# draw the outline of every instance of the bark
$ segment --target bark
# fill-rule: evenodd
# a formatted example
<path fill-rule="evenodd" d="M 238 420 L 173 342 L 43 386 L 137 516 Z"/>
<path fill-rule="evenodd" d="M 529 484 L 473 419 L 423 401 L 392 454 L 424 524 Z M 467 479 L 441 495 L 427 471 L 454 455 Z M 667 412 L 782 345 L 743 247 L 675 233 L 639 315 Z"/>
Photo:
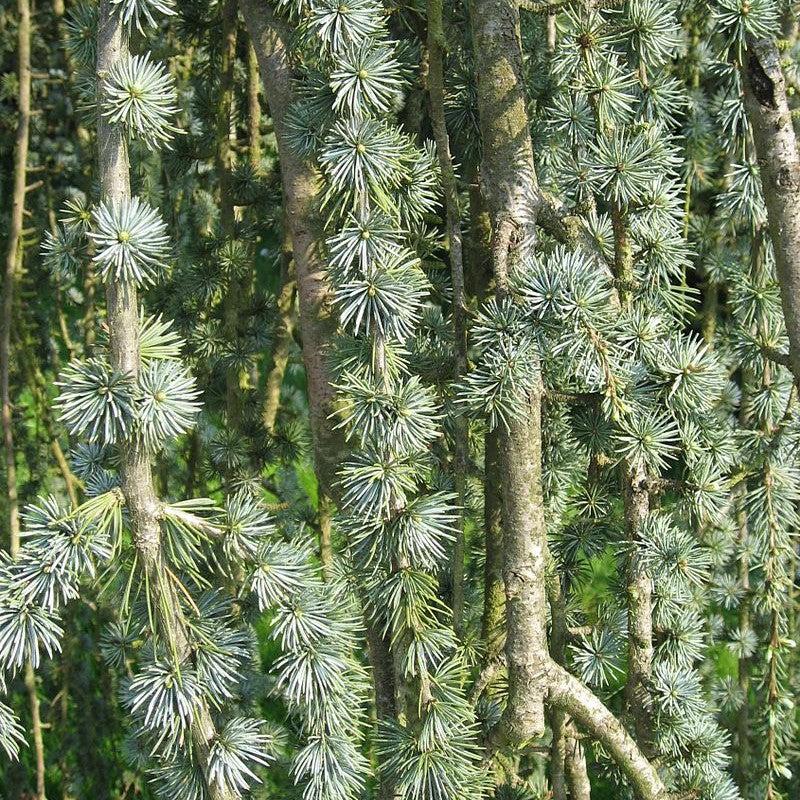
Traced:
<path fill-rule="evenodd" d="M 324 491 L 332 497 L 336 497 L 336 474 L 344 444 L 344 432 L 334 429 L 329 417 L 333 413 L 335 396 L 328 359 L 329 346 L 336 332 L 336 320 L 332 312 L 332 292 L 325 278 L 325 266 L 316 246 L 319 231 L 315 208 L 318 186 L 318 180 L 313 168 L 295 155 L 287 143 L 287 115 L 293 98 L 292 77 L 287 48 L 290 33 L 285 23 L 277 19 L 269 6 L 255 0 L 241 0 L 240 5 L 258 59 L 264 92 L 271 112 L 278 147 L 286 217 L 292 243 L 296 274 L 303 357 L 307 377 L 311 428 L 313 436 L 317 477 Z"/>
<path fill-rule="evenodd" d="M 503 507 L 503 573 L 506 607 L 506 658 L 508 674 L 508 700 L 504 714 L 492 736 L 494 745 L 521 745 L 544 734 L 544 668 L 548 660 L 546 627 L 545 566 L 546 537 L 541 480 L 541 389 L 536 389 L 528 399 L 527 413 L 498 430 Z M 534 168 L 524 88 L 518 6 L 508 0 L 476 0 L 471 9 L 480 125 L 483 144 L 482 189 L 489 208 L 492 227 L 492 264 L 498 298 L 507 295 L 509 263 L 535 244 L 536 215 L 541 199 Z"/>
<path fill-rule="evenodd" d="M 444 201 L 453 297 L 453 322 L 456 354 L 454 380 L 457 384 L 466 373 L 468 365 L 468 348 L 461 217 L 457 180 L 452 160 L 444 110 L 444 54 L 446 46 L 443 25 L 443 0 L 428 0 L 428 84 L 430 117 L 439 161 Z M 460 510 L 451 562 L 452 576 L 452 602 L 453 624 L 456 634 L 462 636 L 464 603 L 464 508 L 466 500 L 466 484 L 468 461 L 468 425 L 465 417 L 459 413 L 455 420 L 454 439 L 454 480 Z"/>
<path fill-rule="evenodd" d="M 265 429 L 269 432 L 273 432 L 280 405 L 281 390 L 290 352 L 295 321 L 295 288 L 296 284 L 294 279 L 291 243 L 287 234 L 285 234 L 281 257 L 281 288 L 277 303 L 279 315 L 275 345 L 272 356 L 273 363 L 265 384 L 265 394 L 262 412 L 262 419 Z"/>
<path fill-rule="evenodd" d="M 566 778 L 569 791 L 570 800 L 591 800 L 591 785 L 589 779 L 584 749 L 572 725 L 568 725 L 566 732 L 565 757 L 565 766 Z"/>
<path fill-rule="evenodd" d="M 175 587 L 169 578 L 162 548 L 160 522 L 161 505 L 155 491 L 149 455 L 134 439 L 119 446 L 121 485 L 129 515 L 132 537 L 156 613 L 158 631 L 152 632 L 164 637 L 180 661 L 187 658 L 190 652 L 186 629 Z M 139 317 L 136 285 L 111 281 L 106 286 L 106 297 L 110 359 L 112 368 L 135 377 L 139 370 Z M 127 200 L 131 194 L 128 156 L 125 135 L 121 128 L 111 126 L 102 115 L 98 115 L 99 178 L 102 198 L 106 201 L 119 202 Z M 102 104 L 102 80 L 113 66 L 128 55 L 127 40 L 119 14 L 112 0 L 102 0 L 99 9 L 97 43 L 97 74 L 100 84 L 99 99 Z M 217 733 L 207 705 L 204 701 L 198 704 L 191 727 L 191 739 L 198 764 L 205 771 L 211 744 Z M 235 796 L 215 783 L 207 787 L 210 800 L 235 800 Z"/>
<path fill-rule="evenodd" d="M 550 760 L 550 782 L 554 800 L 566 799 L 569 794 L 571 800 L 589 800 L 590 787 L 584 752 L 577 737 L 572 721 L 562 708 L 550 707 L 550 716 L 552 738 Z M 566 604 L 570 586 L 569 579 L 559 575 L 557 565 L 550 556 L 550 573 L 548 577 L 548 598 L 551 614 L 550 654 L 554 662 L 564 667 L 568 634 Z"/>
<path fill-rule="evenodd" d="M 566 774 L 567 720 L 565 712 L 557 707 L 551 707 L 548 712 L 552 735 L 549 770 L 551 791 L 554 800 L 567 800 L 567 792 Z M 550 654 L 557 664 L 564 666 L 567 629 L 566 624 L 566 604 L 565 595 L 555 564 L 551 561 L 551 573 L 548 577 L 548 597 L 551 615 Z"/>
<path fill-rule="evenodd" d="M 779 52 L 773 38 L 749 42 L 742 71 L 744 90 L 744 105 L 752 130 L 767 213 L 770 236 L 772 241 L 786 327 L 790 344 L 789 351 L 795 383 L 800 383 L 800 158 L 787 100 L 785 80 L 781 70 Z"/>
<path fill-rule="evenodd" d="M 296 276 L 303 358 L 308 386 L 310 424 L 314 443 L 315 468 L 321 493 L 337 502 L 340 495 L 336 474 L 345 447 L 344 432 L 333 427 L 330 417 L 334 410 L 335 393 L 328 356 L 328 347 L 336 331 L 337 323 L 332 311 L 332 292 L 325 278 L 325 266 L 316 245 L 320 233 L 315 212 L 318 180 L 313 168 L 295 155 L 287 142 L 287 115 L 293 99 L 292 76 L 287 50 L 290 32 L 284 23 L 276 17 L 270 7 L 256 0 L 240 0 L 240 5 L 258 60 L 264 94 L 270 109 L 278 147 L 287 229 L 292 245 Z M 393 668 L 388 641 L 371 622 L 366 620 L 366 635 L 379 717 L 394 716 L 394 695 Z"/>
<path fill-rule="evenodd" d="M 248 129 L 249 155 L 250 163 L 256 171 L 260 171 L 262 154 L 261 147 L 261 126 L 260 81 L 258 61 L 251 41 L 247 47 L 247 70 L 248 82 L 247 86 L 248 108 Z"/>
<path fill-rule="evenodd" d="M 484 600 L 481 631 L 481 636 L 485 649 L 485 660 L 487 664 L 497 660 L 500 656 L 505 642 L 504 618 L 505 612 L 505 600 L 502 571 L 503 553 L 502 494 L 499 471 L 498 431 L 488 431 L 485 436 L 484 499 L 484 525 L 485 547 L 484 578 Z"/>
<path fill-rule="evenodd" d="M 622 490 L 627 534 L 630 551 L 628 558 L 626 582 L 628 629 L 627 653 L 628 657 L 628 667 L 625 695 L 628 711 L 634 723 L 637 740 L 647 753 L 652 755 L 653 731 L 652 705 L 650 690 L 653 657 L 652 592 L 652 582 L 642 558 L 639 531 L 650 510 L 650 502 L 644 466 L 622 462 Z"/>
<path fill-rule="evenodd" d="M 11 218 L 9 223 L 3 286 L 2 317 L 0 321 L 0 398 L 6 469 L 6 486 L 9 515 L 9 534 L 12 550 L 19 539 L 18 496 L 12 422 L 12 408 L 10 392 L 11 329 L 16 279 L 21 255 L 21 240 L 25 203 L 31 108 L 31 67 L 30 58 L 31 24 L 29 0 L 18 0 L 18 78 L 19 82 L 17 124 L 14 149 Z"/>
<path fill-rule="evenodd" d="M 600 740 L 630 782 L 640 800 L 667 800 L 667 793 L 657 771 L 619 721 L 590 690 L 549 656 L 546 630 L 545 563 L 547 552 L 541 485 L 541 390 L 532 393 L 528 414 L 507 431 L 499 429 L 500 469 L 503 497 L 503 572 L 506 594 L 506 655 L 509 678 L 508 703 L 494 741 L 522 743 L 542 734 L 544 727 L 543 700 L 568 714 L 591 735 Z M 476 0 L 471 8 L 479 115 L 483 145 L 482 188 L 489 210 L 492 229 L 492 263 L 497 292 L 502 297 L 507 290 L 509 261 L 534 248 L 537 213 L 543 202 L 534 169 L 522 70 L 518 7 L 512 0 Z"/>
<path fill-rule="evenodd" d="M 583 730 L 602 744 L 625 775 L 639 800 L 668 800 L 669 795 L 655 767 L 646 757 L 622 724 L 588 688 L 564 669 L 551 661 L 547 669 L 548 701 L 554 706 L 560 708 L 569 714 Z"/>
<path fill-rule="evenodd" d="M 326 579 L 330 581 L 333 561 L 333 553 L 331 536 L 334 510 L 334 506 L 331 499 L 323 495 L 319 497 L 318 506 L 319 536 L 319 555 L 320 559 Z"/>
<path fill-rule="evenodd" d="M 650 689 L 653 655 L 652 632 L 652 582 L 641 556 L 640 530 L 650 511 L 650 499 L 647 487 L 647 474 L 644 464 L 623 460 L 620 466 L 620 474 L 627 541 L 629 549 L 626 571 L 627 619 L 627 644 L 628 666 L 625 696 L 628 713 L 633 721 L 637 740 L 649 755 L 653 754 L 653 725 Z M 635 290 L 634 264 L 627 210 L 612 201 L 611 214 L 614 237 L 614 274 L 621 304 L 628 309 L 632 307 Z"/>
<path fill-rule="evenodd" d="M 220 65 L 221 81 L 216 118 L 217 124 L 215 163 L 219 186 L 220 220 L 221 234 L 227 242 L 235 239 L 235 203 L 232 184 L 235 156 L 231 141 L 232 133 L 234 75 L 237 43 L 237 0 L 225 0 L 222 9 L 222 53 Z M 250 275 L 246 273 L 242 276 L 236 274 L 230 275 L 223 306 L 224 331 L 227 342 L 233 346 L 240 336 L 242 317 L 249 292 Z M 226 410 L 229 424 L 236 426 L 240 425 L 242 414 L 242 388 L 247 385 L 247 375 L 237 367 L 229 367 L 226 374 Z"/>

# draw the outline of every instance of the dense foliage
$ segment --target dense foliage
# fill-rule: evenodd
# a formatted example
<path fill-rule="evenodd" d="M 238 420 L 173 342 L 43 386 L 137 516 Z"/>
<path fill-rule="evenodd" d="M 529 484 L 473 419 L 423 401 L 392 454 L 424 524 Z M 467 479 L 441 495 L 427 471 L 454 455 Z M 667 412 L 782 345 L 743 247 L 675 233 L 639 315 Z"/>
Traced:
<path fill-rule="evenodd" d="M 800 794 L 796 654 L 800 439 L 800 162 L 792 122 L 800 42 L 794 6 L 778 0 L 567 2 L 380 3 L 375 0 L 61 0 L 35 7 L 0 8 L 0 192 L 6 262 L 0 360 L 4 445 L 0 577 L 0 794 L 4 797 L 351 800 L 496 798 L 774 800 Z"/>

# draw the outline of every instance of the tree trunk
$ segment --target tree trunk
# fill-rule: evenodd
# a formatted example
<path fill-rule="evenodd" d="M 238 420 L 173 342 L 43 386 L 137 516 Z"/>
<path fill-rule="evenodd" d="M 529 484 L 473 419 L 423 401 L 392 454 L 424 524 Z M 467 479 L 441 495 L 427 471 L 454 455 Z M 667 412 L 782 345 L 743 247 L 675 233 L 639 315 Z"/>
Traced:
<path fill-rule="evenodd" d="M 644 465 L 633 465 L 624 460 L 620 468 L 627 537 L 630 550 L 627 567 L 626 588 L 627 597 L 628 667 L 625 695 L 627 707 L 633 721 L 638 742 L 645 751 L 652 755 L 653 735 L 652 702 L 650 692 L 653 656 L 652 591 L 652 581 L 642 557 L 639 535 L 643 523 L 649 513 L 650 502 Z"/>
<path fill-rule="evenodd" d="M 295 300 L 295 284 L 293 269 L 291 243 L 288 234 L 284 232 L 281 257 L 281 287 L 277 302 L 279 318 L 276 334 L 276 340 L 272 355 L 272 366 L 266 380 L 264 401 L 262 411 L 262 419 L 265 429 L 269 432 L 273 432 L 280 405 L 280 398 L 283 381 L 291 347 L 295 320 L 294 304 Z"/>
<path fill-rule="evenodd" d="M 790 358 L 795 382 L 800 384 L 800 157 L 786 94 L 786 87 L 780 64 L 780 54 L 772 38 L 749 42 L 742 71 L 745 109 L 752 129 L 767 212 L 770 235 L 772 241 L 786 327 L 790 344 Z"/>
<path fill-rule="evenodd" d="M 481 638 L 484 644 L 486 664 L 496 660 L 502 652 L 505 641 L 504 615 L 505 605 L 502 571 L 503 552 L 502 497 L 499 469 L 498 434 L 496 430 L 487 432 L 485 436 L 484 497 L 484 534 L 485 538 L 484 587 L 484 600 L 481 630 Z"/>
<path fill-rule="evenodd" d="M 268 6 L 255 0 L 241 0 L 240 5 L 258 59 L 264 91 L 273 121 L 279 154 L 285 213 L 293 250 L 297 283 L 303 356 L 308 384 L 310 419 L 314 445 L 317 476 L 324 491 L 332 497 L 336 497 L 336 475 L 344 445 L 344 433 L 331 424 L 330 416 L 333 412 L 336 393 L 333 387 L 328 359 L 329 345 L 336 332 L 336 319 L 331 310 L 332 294 L 325 278 L 325 265 L 316 247 L 319 231 L 316 217 L 317 179 L 311 166 L 296 156 L 287 143 L 287 115 L 293 98 L 292 73 L 287 52 L 289 31 Z"/>
<path fill-rule="evenodd" d="M 131 531 L 139 562 L 147 578 L 157 612 L 158 632 L 171 642 L 179 658 L 186 658 L 189 653 L 188 637 L 175 588 L 168 578 L 161 543 L 160 515 L 161 505 L 156 495 L 149 456 L 140 442 L 128 441 L 119 446 L 120 456 L 121 486 L 130 518 Z M 107 316 L 111 367 L 120 372 L 136 377 L 139 371 L 139 310 L 135 284 L 110 281 L 106 288 Z M 98 118 L 99 177 L 102 199 L 108 202 L 126 202 L 131 196 L 128 155 L 125 134 L 121 127 L 112 125 L 99 113 Z M 115 64 L 128 57 L 127 41 L 120 15 L 112 0 L 100 0 L 97 41 L 97 74 L 102 86 L 98 93 L 101 105 L 103 100 L 102 81 Z M 200 767 L 205 771 L 211 744 L 217 733 L 207 705 L 203 700 L 197 706 L 191 728 L 191 741 Z M 233 793 L 215 783 L 207 787 L 210 800 L 235 800 Z"/>
<path fill-rule="evenodd" d="M 430 115 L 441 172 L 445 211 L 453 296 L 452 300 L 454 334 L 456 350 L 454 380 L 457 384 L 467 371 L 468 361 L 468 348 L 461 220 L 457 181 L 452 160 L 444 110 L 444 52 L 446 47 L 443 25 L 443 0 L 428 0 L 428 34 L 427 39 L 429 59 L 428 86 Z M 456 415 L 454 430 L 454 481 L 458 498 L 459 516 L 451 560 L 453 625 L 457 635 L 462 635 L 464 604 L 464 533 L 467 471 L 469 458 L 467 419 L 461 414 Z"/>
<path fill-rule="evenodd" d="M 639 800 L 668 800 L 669 795 L 656 769 L 644 755 L 638 745 L 616 718 L 595 695 L 576 678 L 551 661 L 546 676 L 549 702 L 567 712 L 579 726 L 601 743 L 625 775 Z"/>
<path fill-rule="evenodd" d="M 506 710 L 492 737 L 497 744 L 520 745 L 545 733 L 543 668 L 548 660 L 546 626 L 545 565 L 546 543 L 541 476 L 541 390 L 534 391 L 528 399 L 528 413 L 498 430 L 503 507 L 503 572 L 506 606 L 506 657 L 509 683 Z M 471 10 L 476 68 L 479 117 L 483 144 L 482 189 L 489 208 L 492 227 L 492 265 L 498 298 L 507 295 L 509 262 L 535 246 L 536 217 L 540 195 L 536 179 L 523 82 L 518 6 L 509 0 L 477 0 Z"/>
<path fill-rule="evenodd" d="M 11 329 L 16 278 L 21 254 L 21 239 L 25 203 L 31 108 L 31 72 L 30 55 L 31 25 L 29 0 L 18 0 L 18 78 L 19 82 L 17 126 L 14 150 L 11 218 L 9 223 L 3 286 L 2 317 L 0 321 L 0 397 L 6 468 L 7 499 L 9 512 L 9 534 L 12 551 L 19 543 L 19 530 L 18 496 L 12 422 L 12 408 L 10 390 Z"/>
<path fill-rule="evenodd" d="M 240 5 L 258 60 L 264 92 L 271 114 L 278 146 L 283 192 L 285 218 L 292 245 L 296 276 L 303 358 L 308 386 L 310 424 L 314 443 L 315 468 L 321 493 L 338 502 L 340 494 L 336 476 L 345 447 L 344 432 L 334 428 L 331 421 L 336 393 L 328 360 L 328 347 L 336 332 L 337 322 L 332 310 L 332 292 L 325 278 L 325 266 L 316 243 L 320 233 L 316 216 L 318 183 L 312 167 L 296 156 L 287 142 L 287 115 L 293 98 L 292 73 L 287 51 L 290 34 L 285 24 L 275 16 L 270 7 L 255 0 L 240 0 Z M 388 641 L 370 620 L 366 620 L 366 636 L 379 717 L 391 717 L 394 713 L 393 667 Z"/>

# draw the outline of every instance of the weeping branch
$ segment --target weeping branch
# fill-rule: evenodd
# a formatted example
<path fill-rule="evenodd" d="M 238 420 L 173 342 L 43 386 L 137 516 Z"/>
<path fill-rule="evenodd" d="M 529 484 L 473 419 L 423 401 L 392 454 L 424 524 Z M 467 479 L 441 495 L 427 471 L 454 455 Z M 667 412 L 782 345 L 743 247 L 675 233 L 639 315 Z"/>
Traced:
<path fill-rule="evenodd" d="M 156 494 L 149 457 L 142 443 L 129 439 L 120 448 L 121 487 L 130 517 L 130 523 L 137 556 L 153 593 L 159 631 L 171 645 L 179 660 L 186 660 L 191 653 L 185 623 L 174 584 L 170 579 L 161 541 L 160 515 L 162 506 Z M 106 298 L 111 368 L 135 378 L 139 370 L 139 314 L 136 284 L 109 280 L 106 289 Z M 102 200 L 120 204 L 131 197 L 128 153 L 124 129 L 109 123 L 103 115 L 98 114 L 99 176 Z M 128 56 L 127 40 L 117 5 L 110 0 L 100 2 L 97 41 L 97 75 L 100 83 L 99 98 L 103 102 L 103 78 L 120 61 Z M 197 705 L 191 728 L 193 751 L 200 767 L 205 771 L 212 743 L 217 734 L 207 703 L 203 701 Z M 210 800 L 235 800 L 235 795 L 215 782 L 207 787 Z"/>
<path fill-rule="evenodd" d="M 454 379 L 457 383 L 466 373 L 468 366 L 468 347 L 461 219 L 457 180 L 452 160 L 444 110 L 444 54 L 446 45 L 443 24 L 443 0 L 428 0 L 428 32 L 427 39 L 429 63 L 428 84 L 430 115 L 441 173 L 445 211 L 453 296 L 453 323 L 456 353 Z M 466 501 L 466 482 L 468 462 L 468 428 L 466 418 L 459 414 L 455 421 L 454 443 L 455 457 L 454 479 L 460 512 L 452 556 L 452 606 L 454 630 L 461 635 L 464 606 L 464 509 Z"/>

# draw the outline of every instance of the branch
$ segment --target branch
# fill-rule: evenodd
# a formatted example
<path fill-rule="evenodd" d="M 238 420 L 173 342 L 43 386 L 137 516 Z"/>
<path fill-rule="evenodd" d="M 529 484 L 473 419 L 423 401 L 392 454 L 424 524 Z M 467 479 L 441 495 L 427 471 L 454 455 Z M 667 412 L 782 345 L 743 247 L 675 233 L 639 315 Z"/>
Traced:
<path fill-rule="evenodd" d="M 549 688 L 548 703 L 565 711 L 593 738 L 606 748 L 619 768 L 624 773 L 640 800 L 669 800 L 670 796 L 654 765 L 646 758 L 639 747 L 620 722 L 593 692 L 563 668 L 551 661 L 546 668 L 546 682 Z"/>
<path fill-rule="evenodd" d="M 788 353 L 784 353 L 778 349 L 762 343 L 760 346 L 761 353 L 764 357 L 773 362 L 790 370 L 792 369 L 792 364 L 790 356 Z"/>

